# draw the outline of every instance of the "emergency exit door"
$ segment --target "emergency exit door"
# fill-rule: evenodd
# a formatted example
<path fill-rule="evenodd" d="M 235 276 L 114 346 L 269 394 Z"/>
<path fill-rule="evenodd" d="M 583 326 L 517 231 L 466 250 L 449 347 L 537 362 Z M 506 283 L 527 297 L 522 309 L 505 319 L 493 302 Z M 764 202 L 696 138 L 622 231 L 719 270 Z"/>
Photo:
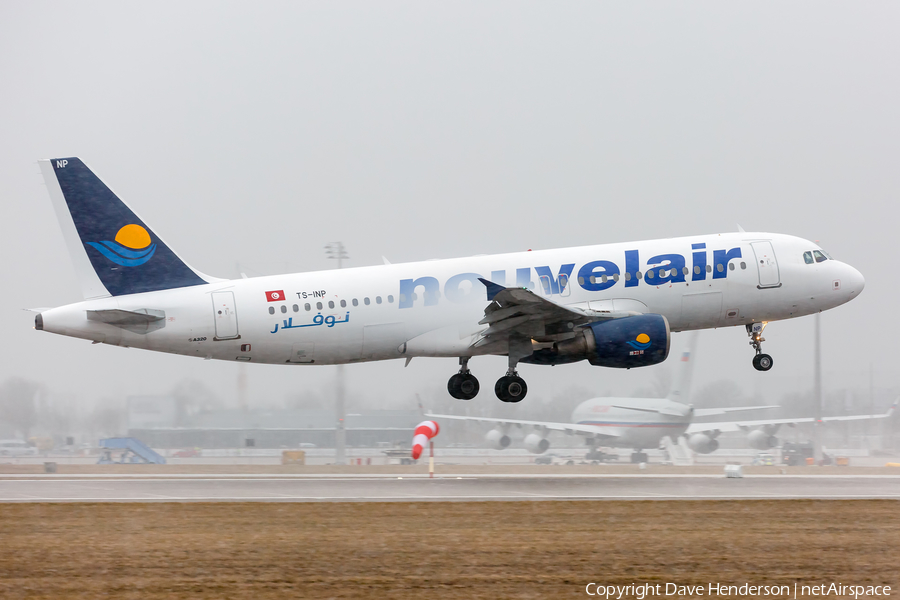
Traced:
<path fill-rule="evenodd" d="M 239 339 L 239 334 L 238 323 L 233 292 L 229 291 L 212 292 L 212 299 L 214 311 L 215 329 L 215 340 Z"/>

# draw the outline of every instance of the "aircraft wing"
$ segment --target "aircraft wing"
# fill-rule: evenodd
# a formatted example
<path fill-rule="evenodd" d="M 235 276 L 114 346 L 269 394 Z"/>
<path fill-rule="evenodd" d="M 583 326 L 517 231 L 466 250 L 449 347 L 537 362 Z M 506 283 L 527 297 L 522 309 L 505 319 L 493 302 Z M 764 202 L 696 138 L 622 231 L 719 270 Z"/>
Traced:
<path fill-rule="evenodd" d="M 559 431 L 571 435 L 580 435 L 588 437 L 613 439 L 620 436 L 604 431 L 601 427 L 568 423 L 562 423 L 505 419 L 481 417 L 471 417 L 454 415 L 424 414 L 429 418 L 435 418 L 492 423 L 503 425 L 514 426 L 519 428 L 530 427 L 541 430 Z"/>
<path fill-rule="evenodd" d="M 685 433 L 689 435 L 693 433 L 713 431 L 726 432 L 744 431 L 750 429 L 767 425 L 787 425 L 792 426 L 799 423 L 812 423 L 817 420 L 813 417 L 799 417 L 794 418 L 758 420 L 700 423 L 692 423 L 688 428 Z M 857 415 L 822 417 L 820 422 L 851 421 L 890 418 L 897 407 L 897 401 L 895 401 L 886 413 L 873 415 Z"/>
<path fill-rule="evenodd" d="M 484 279 L 479 279 L 487 287 L 487 299 L 491 302 L 484 310 L 485 315 L 479 324 L 488 326 L 474 343 L 475 348 L 508 339 L 512 334 L 529 338 L 538 338 L 571 333 L 575 327 L 596 321 L 633 315 L 638 313 L 622 312 L 594 311 L 570 306 L 563 306 L 539 295 L 526 288 L 508 288 Z"/>
<path fill-rule="evenodd" d="M 756 410 L 766 409 L 781 408 L 777 405 L 769 405 L 765 406 L 755 406 L 733 407 L 714 408 L 702 409 L 694 409 L 693 413 L 695 417 L 718 415 L 733 412 Z"/>

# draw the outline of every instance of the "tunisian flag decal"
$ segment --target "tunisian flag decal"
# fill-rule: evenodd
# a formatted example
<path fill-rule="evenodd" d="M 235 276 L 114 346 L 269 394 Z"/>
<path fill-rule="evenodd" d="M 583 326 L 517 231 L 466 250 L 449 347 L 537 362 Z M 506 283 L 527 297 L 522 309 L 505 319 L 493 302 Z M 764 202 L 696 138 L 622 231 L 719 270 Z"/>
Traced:
<path fill-rule="evenodd" d="M 269 291 L 265 292 L 268 303 L 269 302 L 285 301 L 285 295 L 283 290 L 278 290 L 274 291 Z"/>

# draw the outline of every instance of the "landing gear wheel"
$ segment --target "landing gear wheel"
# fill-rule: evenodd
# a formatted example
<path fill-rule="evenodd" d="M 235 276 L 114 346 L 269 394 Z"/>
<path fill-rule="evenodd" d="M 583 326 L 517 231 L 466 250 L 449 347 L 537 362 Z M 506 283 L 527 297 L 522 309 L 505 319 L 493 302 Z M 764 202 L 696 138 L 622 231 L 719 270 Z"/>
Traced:
<path fill-rule="evenodd" d="M 479 393 L 480 387 L 478 380 L 474 375 L 469 373 L 461 375 L 458 386 L 459 394 L 458 398 L 465 400 L 471 400 Z"/>
<path fill-rule="evenodd" d="M 759 371 L 767 371 L 771 369 L 773 365 L 773 360 L 771 356 L 767 354 L 759 354 L 754 357 L 752 362 L 755 369 Z"/>
<path fill-rule="evenodd" d="M 447 386 L 448 392 L 452 397 L 458 399 L 462 399 L 460 392 L 460 388 L 461 380 L 464 376 L 461 374 L 455 374 L 449 378 Z"/>
<path fill-rule="evenodd" d="M 506 402 L 515 403 L 521 401 L 527 395 L 527 386 L 524 380 L 516 375 L 507 375 L 499 379 L 495 385 L 495 393 L 500 400 Z"/>
<path fill-rule="evenodd" d="M 476 377 L 472 375 L 467 366 L 469 357 L 460 357 L 460 371 L 449 379 L 448 384 L 448 391 L 451 396 L 458 399 L 467 400 L 471 400 L 479 393 L 480 387 L 479 383 Z"/>

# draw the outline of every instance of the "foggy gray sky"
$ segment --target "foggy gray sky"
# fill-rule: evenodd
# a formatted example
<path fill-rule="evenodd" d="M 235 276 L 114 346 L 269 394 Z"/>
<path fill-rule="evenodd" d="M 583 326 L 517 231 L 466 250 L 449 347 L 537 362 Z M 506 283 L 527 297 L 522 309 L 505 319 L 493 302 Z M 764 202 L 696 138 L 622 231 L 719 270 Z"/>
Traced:
<path fill-rule="evenodd" d="M 197 378 L 231 401 L 239 365 L 116 348 L 33 331 L 33 316 L 21 308 L 62 305 L 82 298 L 36 163 L 39 158 L 79 155 L 195 268 L 212 275 L 235 277 L 240 267 L 251 275 L 330 268 L 321 247 L 331 240 L 344 240 L 354 266 L 426 259 L 707 233 L 744 229 L 787 233 L 814 240 L 864 273 L 868 284 L 860 299 L 823 315 L 826 388 L 867 384 L 870 362 L 879 388 L 895 387 L 897 274 L 893 259 L 900 174 L 899 6 L 888 2 L 694 3 L 427 3 L 5 2 L 0 5 L 0 186 L 4 294 L 0 298 L 0 381 L 15 375 L 43 381 L 54 391 L 89 400 L 168 392 L 180 379 Z M 769 324 L 765 349 L 776 361 L 771 373 L 756 373 L 743 328 L 722 329 L 702 335 L 696 385 L 730 377 L 745 386 L 748 394 L 802 390 L 811 386 L 813 318 Z M 402 361 L 349 366 L 351 395 L 367 393 L 372 405 L 441 392 L 457 367 L 452 359 L 417 359 L 405 370 Z M 575 385 L 602 392 L 624 393 L 645 385 L 671 364 L 622 373 L 583 364 L 551 368 L 523 365 L 531 402 Z M 296 391 L 325 389 L 335 368 L 249 365 L 250 394 L 273 404 Z M 477 403 L 499 403 L 490 390 L 505 368 L 505 358 L 475 358 L 470 365 L 483 384 Z M 677 334 L 674 353 L 687 335 Z"/>

